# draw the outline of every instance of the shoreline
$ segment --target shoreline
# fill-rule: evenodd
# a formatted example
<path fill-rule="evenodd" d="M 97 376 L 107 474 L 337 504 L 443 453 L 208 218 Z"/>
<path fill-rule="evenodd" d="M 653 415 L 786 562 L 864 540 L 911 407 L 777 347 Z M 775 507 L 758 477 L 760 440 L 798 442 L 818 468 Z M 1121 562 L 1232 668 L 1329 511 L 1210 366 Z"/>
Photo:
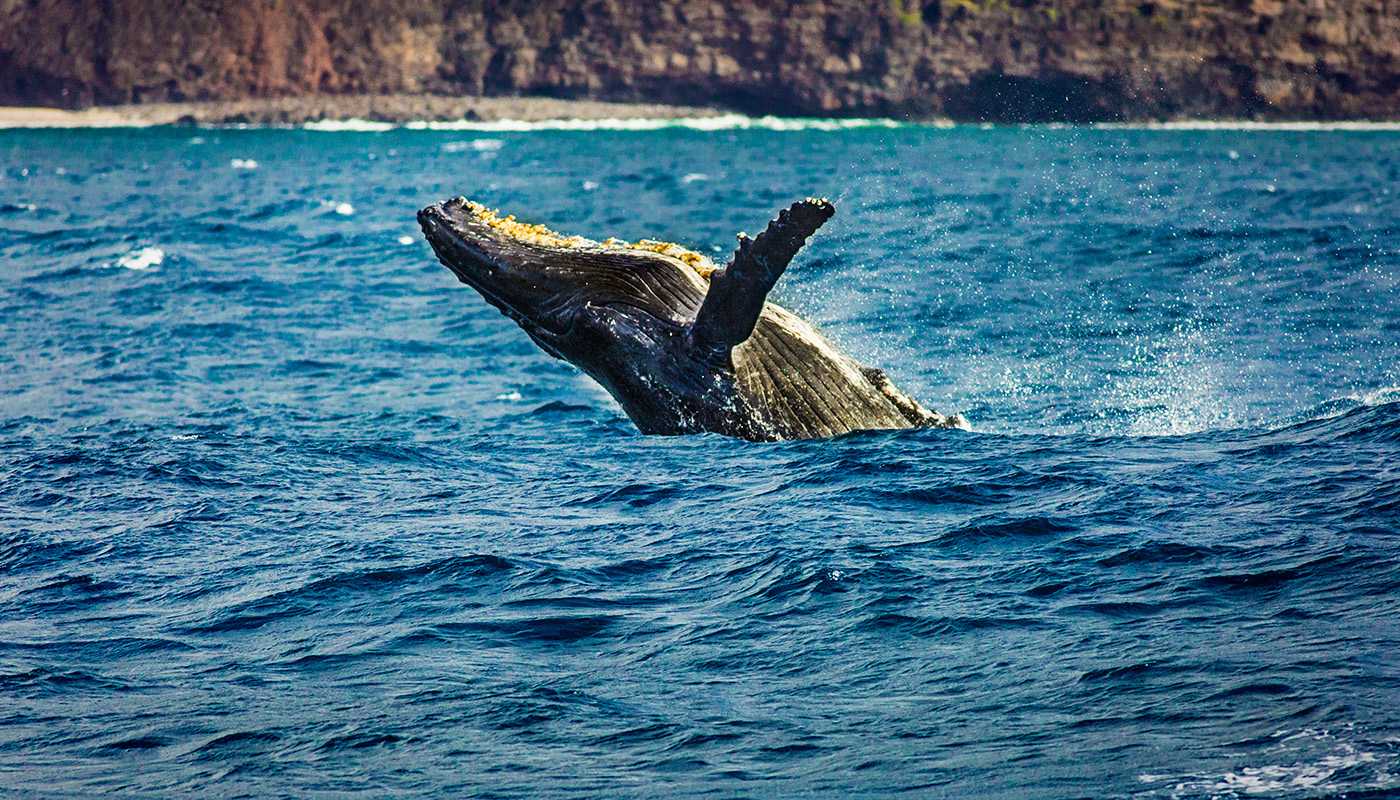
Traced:
<path fill-rule="evenodd" d="M 749 117 L 736 112 L 710 107 L 576 100 L 542 97 L 456 97 L 420 94 L 360 94 L 246 99 L 219 101 L 138 103 L 71 110 L 46 107 L 0 107 L 0 129 L 45 129 L 138 128 L 164 126 L 219 127 L 230 126 L 318 128 L 324 130 L 380 130 L 395 127 L 481 127 L 506 130 L 554 127 L 563 129 L 626 128 L 642 130 L 677 124 L 698 129 L 745 127 L 837 129 L 874 126 L 1007 127 L 1005 123 L 955 122 L 945 118 L 906 120 L 831 117 L 817 118 Z M 1176 119 L 1078 123 L 1046 122 L 1033 125 L 1119 129 L 1194 130 L 1400 130 L 1400 120 L 1278 120 Z"/>
<path fill-rule="evenodd" d="M 300 126 L 310 123 L 354 120 L 390 124 L 417 122 L 456 122 L 485 123 L 511 121 L 531 123 L 558 120 L 646 119 L 651 120 L 703 119 L 723 116 L 726 112 L 711 108 L 657 104 L 622 103 L 537 97 L 458 97 L 406 94 L 373 95 L 362 94 L 248 99 L 227 101 L 140 103 L 115 106 L 97 106 L 75 111 L 40 107 L 0 107 L 0 128 L 64 128 L 143 127 L 167 125 L 215 126 L 233 125 Z"/>

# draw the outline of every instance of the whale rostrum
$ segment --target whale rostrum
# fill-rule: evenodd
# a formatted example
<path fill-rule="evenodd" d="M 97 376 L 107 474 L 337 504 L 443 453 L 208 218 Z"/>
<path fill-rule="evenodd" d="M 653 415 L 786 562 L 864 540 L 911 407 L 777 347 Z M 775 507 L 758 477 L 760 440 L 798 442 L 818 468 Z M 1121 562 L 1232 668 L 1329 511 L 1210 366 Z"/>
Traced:
<path fill-rule="evenodd" d="M 644 434 L 714 433 L 758 441 L 827 437 L 863 429 L 968 428 L 962 415 L 945 416 L 928 409 L 895 387 L 883 371 L 858 364 L 796 315 L 767 300 L 768 294 L 807 239 L 835 213 L 827 200 L 808 199 L 791 205 L 754 238 L 740 234 L 738 247 L 730 263 L 721 268 L 702 255 L 673 244 L 651 240 L 632 243 L 561 235 L 541 226 L 522 223 L 461 197 L 422 208 L 417 218 L 442 264 L 513 320 L 548 354 L 572 363 L 605 387 Z"/>

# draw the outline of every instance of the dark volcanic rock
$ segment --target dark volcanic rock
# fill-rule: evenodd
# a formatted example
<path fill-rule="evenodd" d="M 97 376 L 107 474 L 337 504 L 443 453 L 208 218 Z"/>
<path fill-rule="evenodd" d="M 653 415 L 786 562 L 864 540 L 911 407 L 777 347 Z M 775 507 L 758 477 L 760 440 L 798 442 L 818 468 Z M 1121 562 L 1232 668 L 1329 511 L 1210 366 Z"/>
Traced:
<path fill-rule="evenodd" d="M 1227 117 L 1311 119 L 1400 117 L 1400 0 L 787 0 L 496 0 L 183 0 L 0 0 L 0 103 L 79 107 L 96 103 L 409 92 L 512 95 L 717 105 L 750 112 L 795 115 L 882 115 L 1004 121 Z"/>

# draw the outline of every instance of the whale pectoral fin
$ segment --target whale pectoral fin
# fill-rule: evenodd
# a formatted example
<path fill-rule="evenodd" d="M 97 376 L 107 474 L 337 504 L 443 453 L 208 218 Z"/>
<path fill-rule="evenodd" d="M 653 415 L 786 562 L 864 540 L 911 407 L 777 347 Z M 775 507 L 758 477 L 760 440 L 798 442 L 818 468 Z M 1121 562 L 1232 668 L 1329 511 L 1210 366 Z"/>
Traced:
<path fill-rule="evenodd" d="M 946 427 L 944 417 L 935 411 L 930 411 L 895 387 L 883 370 L 873 368 L 863 367 L 862 372 L 873 388 L 890 401 L 913 427 Z"/>
<path fill-rule="evenodd" d="M 895 387 L 884 371 L 876 368 L 862 367 L 861 371 L 873 388 L 889 400 L 913 427 L 926 428 L 955 428 L 963 430 L 971 430 L 969 423 L 961 414 L 945 416 L 936 411 L 925 408 L 915 400 Z"/>
<path fill-rule="evenodd" d="M 715 271 L 710 278 L 710 287 L 691 328 L 691 343 L 708 358 L 727 361 L 731 349 L 744 341 L 752 334 L 768 294 L 805 241 L 835 213 L 830 201 L 809 199 L 794 204 L 771 221 L 765 231 L 752 239 L 740 233 L 738 248 L 732 260 L 724 269 Z"/>

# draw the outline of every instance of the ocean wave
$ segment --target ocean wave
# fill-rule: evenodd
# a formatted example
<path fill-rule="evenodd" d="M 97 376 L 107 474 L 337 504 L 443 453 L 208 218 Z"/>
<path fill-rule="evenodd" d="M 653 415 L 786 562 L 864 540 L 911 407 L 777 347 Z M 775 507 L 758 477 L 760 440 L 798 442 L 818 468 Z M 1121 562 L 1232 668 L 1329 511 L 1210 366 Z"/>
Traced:
<path fill-rule="evenodd" d="M 1097 123 L 1094 127 L 1114 129 L 1164 130 L 1215 131 L 1219 130 L 1232 131 L 1400 131 L 1400 121 L 1369 121 L 1363 120 L 1341 121 L 1258 121 L 1236 120 L 1185 120 L 1179 121 L 1124 123 Z"/>
<path fill-rule="evenodd" d="M 145 270 L 162 264 L 166 256 L 165 251 L 157 247 L 150 246 L 129 252 L 121 257 L 115 264 L 119 267 L 134 270 Z"/>
<path fill-rule="evenodd" d="M 1389 134 L 1288 134 L 1212 148 L 1161 146 L 1173 133 L 1083 135 L 1083 130 L 922 131 L 913 126 L 859 134 L 627 134 L 623 153 L 583 134 L 213 132 L 191 153 L 187 131 L 22 135 L 0 231 L 11 272 L 0 286 L 0 685 L 12 699 L 1 792 L 26 796 L 299 796 L 322 792 L 551 798 L 769 796 L 1309 797 L 1400 790 L 1396 694 L 1400 409 L 1394 269 L 1397 154 Z M 471 191 L 561 228 L 721 242 L 802 192 L 843 192 L 843 212 L 782 284 L 861 359 L 893 369 L 915 397 L 972 412 L 982 431 L 870 431 L 824 440 L 758 444 L 717 436 L 643 437 L 602 387 L 536 348 L 519 329 L 444 271 L 410 226 L 422 202 Z M 144 273 L 114 267 L 122 255 L 157 246 L 168 255 Z M 74 204 L 73 174 L 93 175 Z"/>
<path fill-rule="evenodd" d="M 1342 416 L 1361 408 L 1369 408 L 1400 403 L 1400 387 L 1385 387 L 1371 391 L 1343 395 L 1324 401 L 1285 417 L 1276 424 L 1275 428 L 1285 428 L 1309 422 L 1331 419 Z"/>
<path fill-rule="evenodd" d="M 1336 731 L 1306 729 L 1299 731 L 1279 731 L 1266 738 L 1262 753 L 1236 756 L 1237 765 L 1219 772 L 1182 775 L 1143 773 L 1138 776 L 1139 781 L 1150 788 L 1142 795 L 1148 797 L 1195 798 L 1233 798 L 1245 796 L 1283 797 L 1331 797 L 1346 796 L 1389 797 L 1391 792 L 1400 787 L 1399 761 L 1393 742 L 1367 742 L 1351 729 Z"/>
<path fill-rule="evenodd" d="M 507 119 L 490 121 L 417 121 L 397 123 L 357 119 L 315 121 L 302 125 L 305 130 L 332 132 L 381 132 L 397 129 L 443 131 L 514 132 L 545 131 L 648 131 L 678 129 L 701 131 L 764 130 L 781 131 L 839 131 L 870 128 L 899 128 L 912 124 L 885 118 L 826 119 L 822 118 L 789 118 L 773 116 L 753 117 L 737 114 L 725 114 L 710 117 L 662 118 L 557 119 L 532 121 Z"/>
<path fill-rule="evenodd" d="M 1400 403 L 1392 389 L 1335 399 L 1314 406 L 1258 431 L 1259 441 L 1273 444 L 1341 441 L 1382 443 L 1400 441 Z"/>

